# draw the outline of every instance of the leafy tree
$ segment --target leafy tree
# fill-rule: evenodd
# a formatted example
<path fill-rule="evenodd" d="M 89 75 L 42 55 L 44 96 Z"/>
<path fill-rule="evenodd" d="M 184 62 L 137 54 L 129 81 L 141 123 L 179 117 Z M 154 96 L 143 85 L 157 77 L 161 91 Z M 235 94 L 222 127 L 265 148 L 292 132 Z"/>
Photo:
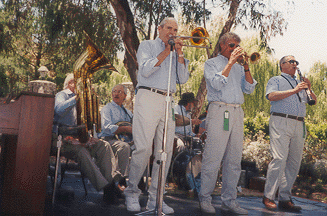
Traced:
<path fill-rule="evenodd" d="M 73 71 L 73 64 L 85 48 L 84 44 L 85 32 L 89 35 L 92 40 L 104 54 L 112 64 L 117 58 L 117 52 L 122 50 L 120 37 L 117 31 L 116 21 L 112 14 L 108 9 L 108 5 L 102 1 L 71 1 L 67 0 L 55 1 L 27 0 L 29 1 L 3 1 L 3 7 L 1 11 L 1 17 L 5 27 L 4 32 L 8 37 L 12 46 L 6 46 L 5 52 L 0 53 L 4 57 L 14 57 L 18 61 L 17 66 L 20 70 L 16 71 L 20 77 L 29 77 L 36 80 L 39 76 L 37 69 L 42 65 L 46 65 L 51 72 L 48 79 L 53 80 L 58 84 L 58 88 L 61 88 L 66 73 Z"/>
<path fill-rule="evenodd" d="M 326 102 L 327 96 L 326 98 L 327 92 L 327 64 L 319 61 L 320 62 L 315 62 L 313 66 L 310 70 L 309 75 L 308 77 L 311 82 L 311 87 L 312 89 L 315 93 L 317 97 L 317 104 L 313 106 L 307 106 L 307 116 L 308 116 L 317 123 L 327 119 L 327 100 Z"/>

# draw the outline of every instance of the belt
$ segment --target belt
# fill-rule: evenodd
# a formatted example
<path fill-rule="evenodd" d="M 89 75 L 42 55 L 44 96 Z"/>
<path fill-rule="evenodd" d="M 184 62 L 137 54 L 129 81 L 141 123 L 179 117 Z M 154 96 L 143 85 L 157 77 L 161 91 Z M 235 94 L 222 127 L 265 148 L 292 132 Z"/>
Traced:
<path fill-rule="evenodd" d="M 242 105 L 238 104 L 231 104 L 219 101 L 214 101 L 210 103 L 213 103 L 223 105 L 235 107 L 239 107 Z"/>
<path fill-rule="evenodd" d="M 144 86 L 140 86 L 137 88 L 141 89 L 145 89 L 150 91 L 153 92 L 166 96 L 167 96 L 167 92 L 162 91 L 155 88 L 148 87 Z M 172 93 L 170 93 L 169 96 L 172 96 Z"/>
<path fill-rule="evenodd" d="M 271 115 L 283 117 L 292 119 L 300 121 L 304 121 L 304 117 L 300 117 L 292 115 L 284 114 L 285 113 L 280 113 L 272 112 Z"/>

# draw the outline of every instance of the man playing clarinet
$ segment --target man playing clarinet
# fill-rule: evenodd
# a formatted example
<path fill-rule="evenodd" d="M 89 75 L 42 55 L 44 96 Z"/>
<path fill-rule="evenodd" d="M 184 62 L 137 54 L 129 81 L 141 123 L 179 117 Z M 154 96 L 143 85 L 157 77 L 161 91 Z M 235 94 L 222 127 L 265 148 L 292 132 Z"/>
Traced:
<path fill-rule="evenodd" d="M 266 88 L 266 98 L 270 101 L 271 107 L 271 115 L 269 124 L 270 142 L 271 153 L 273 158 L 268 167 L 264 193 L 263 203 L 268 209 L 273 210 L 278 209 L 274 201 L 277 190 L 279 188 L 278 199 L 278 206 L 281 210 L 300 212 L 302 207 L 294 205 L 291 198 L 291 190 L 297 176 L 300 167 L 306 133 L 304 118 L 306 114 L 306 104 L 308 101 L 305 89 L 308 89 L 312 97 L 316 102 L 316 96 L 312 91 L 310 82 L 306 77 L 301 81 L 296 79 L 295 75 L 299 62 L 295 60 L 294 56 L 289 55 L 281 58 L 280 63 L 281 75 L 273 77 L 268 81 Z"/>

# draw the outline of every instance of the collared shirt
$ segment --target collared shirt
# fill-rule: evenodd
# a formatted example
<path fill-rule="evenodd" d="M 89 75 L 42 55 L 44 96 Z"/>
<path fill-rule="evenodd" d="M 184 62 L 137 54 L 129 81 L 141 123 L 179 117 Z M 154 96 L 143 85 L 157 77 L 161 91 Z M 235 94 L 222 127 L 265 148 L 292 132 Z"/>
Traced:
<path fill-rule="evenodd" d="M 160 53 L 165 50 L 165 45 L 163 41 L 158 37 L 154 40 L 150 40 L 142 41 L 139 46 L 137 53 L 137 59 L 139 68 L 138 75 L 138 82 L 137 86 L 144 86 L 154 88 L 161 90 L 167 91 L 168 86 L 168 82 L 170 59 L 170 54 L 159 66 L 155 66 L 159 60 L 158 61 L 157 57 Z M 180 84 L 186 83 L 189 77 L 188 66 L 190 60 L 184 59 L 186 65 L 179 63 L 177 68 L 179 81 Z M 178 81 L 176 78 L 176 52 L 173 52 L 172 62 L 171 77 L 171 81 L 170 88 L 171 92 L 176 92 L 176 84 Z"/>
<path fill-rule="evenodd" d="M 301 117 L 305 117 L 306 113 L 306 107 L 305 103 L 307 102 L 307 98 L 304 89 L 297 94 L 300 96 L 302 102 L 301 103 L 296 93 L 288 97 L 281 100 L 275 101 L 270 101 L 271 107 L 270 112 L 276 112 L 281 113 L 298 116 Z M 294 89 L 299 82 L 300 84 L 300 81 L 288 74 L 282 72 L 281 74 L 285 77 L 284 79 L 282 76 L 277 76 L 270 78 L 267 84 L 266 89 L 266 97 L 268 100 L 268 94 L 269 94 L 276 91 L 284 91 L 292 89 L 292 87 L 289 83 L 293 84 Z M 285 78 L 289 80 L 289 82 L 288 82 Z"/>
<path fill-rule="evenodd" d="M 218 55 L 217 57 L 210 59 L 205 62 L 204 71 L 204 75 L 207 85 L 207 98 L 209 102 L 215 101 L 219 101 L 230 104 L 244 104 L 244 97 L 243 93 L 250 94 L 254 91 L 255 85 L 258 83 L 253 78 L 253 84 L 251 84 L 245 80 L 245 76 L 244 67 L 238 64 L 234 64 L 231 69 L 228 78 L 221 74 L 228 62 L 228 59 L 222 55 Z"/>
<path fill-rule="evenodd" d="M 192 132 L 192 128 L 191 113 L 186 111 L 186 108 L 183 106 L 177 104 L 174 108 L 174 113 L 177 114 L 182 115 L 183 113 L 183 116 L 189 118 L 190 120 L 190 124 L 185 126 L 185 132 L 187 136 L 192 136 L 192 137 L 196 135 L 196 134 Z M 184 135 L 184 126 L 176 126 L 175 128 L 175 132 L 180 134 Z"/>
<path fill-rule="evenodd" d="M 54 119 L 55 124 L 59 125 L 76 126 L 77 124 L 77 119 L 76 102 L 75 98 L 72 98 L 76 95 L 72 91 L 68 89 L 64 89 L 56 94 L 55 98 Z"/>
<path fill-rule="evenodd" d="M 125 107 L 123 110 L 123 104 L 121 108 L 119 105 L 117 105 L 113 100 L 111 103 L 107 103 L 101 110 L 101 133 L 98 134 L 98 137 L 112 136 L 116 135 L 114 134 L 119 126 L 115 124 L 122 121 L 124 121 L 131 122 L 132 120 L 133 115 L 131 111 L 127 110 Z M 125 113 L 124 109 L 127 111 Z"/>

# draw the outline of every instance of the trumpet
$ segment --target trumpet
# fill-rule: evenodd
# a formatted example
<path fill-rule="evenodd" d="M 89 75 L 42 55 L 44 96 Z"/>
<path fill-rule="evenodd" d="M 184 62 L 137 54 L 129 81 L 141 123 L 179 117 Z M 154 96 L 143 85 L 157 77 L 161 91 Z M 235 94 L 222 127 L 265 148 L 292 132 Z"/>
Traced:
<path fill-rule="evenodd" d="M 245 58 L 249 58 L 251 63 L 254 64 L 258 62 L 261 57 L 259 53 L 258 52 L 254 52 L 249 56 L 246 54 L 245 53 L 243 54 L 239 57 L 237 62 L 241 65 L 244 66 L 247 62 L 246 63 Z"/>
<path fill-rule="evenodd" d="M 184 45 L 182 46 L 190 47 L 203 48 L 207 48 L 211 49 L 211 42 L 209 39 L 209 35 L 206 29 L 202 27 L 197 27 L 191 32 L 191 36 L 172 36 L 169 38 L 174 39 L 189 40 L 191 44 L 189 45 Z"/>

